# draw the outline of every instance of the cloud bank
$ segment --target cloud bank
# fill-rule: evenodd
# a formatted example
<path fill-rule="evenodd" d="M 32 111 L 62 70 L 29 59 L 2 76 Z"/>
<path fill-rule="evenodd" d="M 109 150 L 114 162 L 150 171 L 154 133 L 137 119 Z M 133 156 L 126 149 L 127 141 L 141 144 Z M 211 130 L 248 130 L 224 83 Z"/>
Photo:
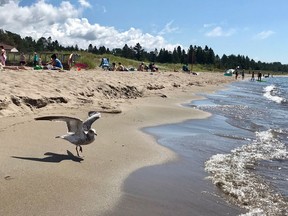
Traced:
<path fill-rule="evenodd" d="M 132 28 L 122 31 L 117 30 L 114 26 L 102 26 L 97 23 L 91 23 L 87 18 L 83 18 L 83 12 L 86 8 L 90 8 L 91 4 L 86 0 L 78 0 L 79 5 L 74 5 L 67 1 L 61 1 L 59 6 L 54 6 L 44 0 L 40 0 L 33 4 L 28 6 L 20 6 L 19 1 L 17 0 L 0 0 L 0 12 L 1 28 L 12 32 L 18 34 L 22 37 L 30 36 L 37 41 L 41 36 L 46 38 L 50 37 L 65 46 L 74 46 L 77 44 L 79 48 L 87 49 L 90 44 L 97 47 L 102 46 L 109 48 L 121 48 L 126 44 L 129 46 L 134 46 L 138 43 L 147 50 L 153 50 L 156 48 L 164 48 L 171 50 L 180 44 L 170 44 L 164 39 L 163 34 L 153 35 L 143 32 L 139 29 Z M 164 31 L 172 31 L 169 23 Z"/>

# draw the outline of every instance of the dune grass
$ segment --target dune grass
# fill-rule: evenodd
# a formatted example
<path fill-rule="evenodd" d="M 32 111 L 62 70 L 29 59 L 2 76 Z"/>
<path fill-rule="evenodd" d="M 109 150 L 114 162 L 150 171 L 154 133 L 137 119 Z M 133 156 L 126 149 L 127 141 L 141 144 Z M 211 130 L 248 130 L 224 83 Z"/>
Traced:
<path fill-rule="evenodd" d="M 110 65 L 114 62 L 115 62 L 117 66 L 120 61 L 126 68 L 133 68 L 137 69 L 141 61 L 134 60 L 112 55 L 113 54 L 108 54 L 98 55 L 90 53 L 85 52 L 81 52 L 83 53 L 80 53 L 80 57 L 77 62 L 87 64 L 89 69 L 93 69 L 99 67 L 102 58 L 109 58 Z M 162 72 L 169 71 L 182 71 L 182 68 L 183 64 L 162 63 L 159 63 L 155 62 L 155 63 L 159 69 L 159 71 L 164 71 Z M 195 64 L 193 67 L 189 64 L 189 69 L 196 72 L 214 71 L 218 71 L 216 69 L 211 66 Z M 143 62 L 147 65 L 151 62 Z"/>

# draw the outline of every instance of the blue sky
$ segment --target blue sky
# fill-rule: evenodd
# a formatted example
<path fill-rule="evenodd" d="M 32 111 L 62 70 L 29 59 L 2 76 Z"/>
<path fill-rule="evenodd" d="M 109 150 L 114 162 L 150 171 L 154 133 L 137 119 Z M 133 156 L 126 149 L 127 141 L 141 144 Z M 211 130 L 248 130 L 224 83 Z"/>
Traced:
<path fill-rule="evenodd" d="M 288 33 L 287 16 L 288 0 L 180 0 L 176 1 L 172 0 L 73 0 L 69 1 L 53 0 L 0 0 L 0 17 L 3 29 L 17 33 L 24 37 L 31 36 L 36 39 L 42 36 L 47 37 L 51 36 L 53 40 L 57 40 L 64 45 L 76 45 L 86 49 L 90 43 L 98 47 L 102 45 L 111 48 L 122 47 L 126 44 L 133 47 L 138 42 L 147 50 L 165 48 L 171 50 L 179 45 L 186 49 L 191 45 L 211 47 L 220 57 L 224 54 L 244 55 L 257 61 L 268 62 L 274 62 L 278 61 L 284 64 L 288 64 L 288 45 L 286 41 Z"/>

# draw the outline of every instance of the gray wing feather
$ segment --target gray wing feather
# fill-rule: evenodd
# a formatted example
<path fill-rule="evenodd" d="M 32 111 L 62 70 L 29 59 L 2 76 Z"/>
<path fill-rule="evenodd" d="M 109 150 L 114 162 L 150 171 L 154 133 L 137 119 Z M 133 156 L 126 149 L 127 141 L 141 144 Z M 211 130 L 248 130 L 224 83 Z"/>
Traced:
<path fill-rule="evenodd" d="M 90 130 L 92 125 L 95 121 L 101 117 L 101 114 L 98 112 L 92 111 L 91 110 L 88 114 L 89 117 L 83 122 L 83 127 L 84 131 L 86 131 Z"/>
<path fill-rule="evenodd" d="M 83 124 L 81 120 L 77 118 L 70 117 L 64 116 L 43 116 L 45 117 L 39 117 L 34 119 L 37 120 L 43 120 L 58 121 L 62 121 L 66 122 L 68 130 L 68 132 L 81 133 L 83 130 Z"/>

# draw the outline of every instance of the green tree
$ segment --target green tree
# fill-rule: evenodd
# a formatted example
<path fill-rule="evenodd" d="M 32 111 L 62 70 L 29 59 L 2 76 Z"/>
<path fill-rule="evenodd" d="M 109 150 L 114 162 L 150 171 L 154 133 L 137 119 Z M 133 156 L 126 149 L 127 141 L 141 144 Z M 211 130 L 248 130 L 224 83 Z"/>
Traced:
<path fill-rule="evenodd" d="M 143 60 L 143 56 L 144 50 L 140 44 L 141 43 L 137 43 L 134 47 L 133 49 L 135 52 L 135 56 L 138 61 Z"/>
<path fill-rule="evenodd" d="M 133 59 L 134 57 L 134 53 L 133 49 L 126 44 L 125 44 L 123 48 L 122 47 L 121 55 L 122 57 L 127 58 Z"/>
<path fill-rule="evenodd" d="M 93 45 L 91 44 L 89 44 L 87 52 L 88 51 L 90 53 L 94 52 L 93 51 Z"/>

